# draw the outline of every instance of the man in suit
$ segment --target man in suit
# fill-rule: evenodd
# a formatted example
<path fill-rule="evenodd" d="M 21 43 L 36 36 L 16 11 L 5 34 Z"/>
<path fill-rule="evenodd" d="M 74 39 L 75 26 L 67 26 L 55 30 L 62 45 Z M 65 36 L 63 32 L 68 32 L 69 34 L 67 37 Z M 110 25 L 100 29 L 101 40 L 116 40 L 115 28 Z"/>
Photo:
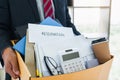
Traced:
<path fill-rule="evenodd" d="M 42 5 L 43 0 L 0 0 L 0 61 L 3 61 L 7 73 L 14 78 L 18 78 L 20 73 L 18 67 L 17 59 L 15 54 L 12 48 L 11 48 L 12 46 L 10 40 L 15 39 L 21 38 L 18 36 L 20 35 L 16 33 L 16 28 L 22 26 L 22 25 L 26 25 L 28 23 L 35 23 L 40 22 L 45 19 L 44 14 L 43 7 L 43 3 Z M 71 23 L 71 19 L 68 13 L 67 2 L 66 0 L 51 0 L 52 2 L 52 6 L 54 10 L 54 15 L 55 19 L 59 20 L 62 25 L 68 27 L 72 27 L 73 31 L 75 35 L 79 35 L 80 33 L 76 30 L 75 26 Z"/>

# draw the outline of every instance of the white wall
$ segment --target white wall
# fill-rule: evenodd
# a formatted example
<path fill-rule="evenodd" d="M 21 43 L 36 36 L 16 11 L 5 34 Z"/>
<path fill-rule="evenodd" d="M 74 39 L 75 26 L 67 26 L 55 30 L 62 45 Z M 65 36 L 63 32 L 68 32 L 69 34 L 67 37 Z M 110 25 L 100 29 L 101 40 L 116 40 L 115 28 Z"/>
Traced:
<path fill-rule="evenodd" d="M 111 24 L 120 24 L 120 0 L 112 0 L 112 4 L 111 13 Z"/>

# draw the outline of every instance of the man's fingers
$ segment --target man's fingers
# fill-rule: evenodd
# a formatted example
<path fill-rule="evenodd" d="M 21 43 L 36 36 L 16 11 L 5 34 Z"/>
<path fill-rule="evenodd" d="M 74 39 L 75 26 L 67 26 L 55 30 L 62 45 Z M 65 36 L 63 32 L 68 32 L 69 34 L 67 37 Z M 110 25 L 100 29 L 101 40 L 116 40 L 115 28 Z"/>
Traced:
<path fill-rule="evenodd" d="M 19 76 L 20 72 L 19 73 L 19 68 L 17 64 L 12 64 L 13 68 L 13 72 L 17 75 Z"/>
<path fill-rule="evenodd" d="M 20 72 L 19 73 L 19 68 L 17 60 L 17 57 L 16 59 L 14 58 L 16 60 L 12 61 L 11 62 L 13 70 L 14 73 L 19 76 Z"/>
<path fill-rule="evenodd" d="M 17 61 L 17 57 L 14 51 L 9 47 L 5 49 L 2 55 L 2 57 L 4 61 L 6 72 L 12 76 L 14 78 L 18 78 L 19 76 L 19 69 Z"/>
<path fill-rule="evenodd" d="M 10 73 L 10 77 L 11 75 L 15 80 L 18 76 L 17 77 L 11 69 L 10 68 L 7 72 L 9 75 Z"/>
<path fill-rule="evenodd" d="M 17 78 L 13 71 L 12 72 L 12 68 L 10 63 L 9 62 L 6 66 L 5 64 L 5 69 L 8 74 L 10 74 L 10 76 L 14 77 L 12 78 Z"/>

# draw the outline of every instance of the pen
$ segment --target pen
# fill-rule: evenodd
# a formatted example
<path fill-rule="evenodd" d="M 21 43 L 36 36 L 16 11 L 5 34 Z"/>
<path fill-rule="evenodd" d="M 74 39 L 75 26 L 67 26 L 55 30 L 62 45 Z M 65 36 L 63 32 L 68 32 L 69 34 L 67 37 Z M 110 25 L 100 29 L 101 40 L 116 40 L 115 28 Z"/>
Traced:
<path fill-rule="evenodd" d="M 36 70 L 36 77 L 42 77 L 42 72 L 41 74 L 37 68 Z"/>
<path fill-rule="evenodd" d="M 40 62 L 38 49 L 37 44 L 35 44 L 34 47 L 35 52 L 36 64 L 36 76 L 38 77 L 42 77 L 42 76 L 41 64 L 38 62 Z"/>

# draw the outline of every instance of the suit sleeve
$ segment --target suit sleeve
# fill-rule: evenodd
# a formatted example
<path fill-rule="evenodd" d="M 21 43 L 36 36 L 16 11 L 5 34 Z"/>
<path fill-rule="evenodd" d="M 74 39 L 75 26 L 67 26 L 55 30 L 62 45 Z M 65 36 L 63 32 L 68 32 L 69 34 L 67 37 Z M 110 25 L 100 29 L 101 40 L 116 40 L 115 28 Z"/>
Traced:
<path fill-rule="evenodd" d="M 76 35 L 80 35 L 80 32 L 78 32 L 75 26 L 71 21 L 71 16 L 70 18 L 69 12 L 67 6 L 67 0 L 65 0 L 66 6 L 66 20 L 67 26 L 74 28 L 73 29 L 74 34 Z"/>
<path fill-rule="evenodd" d="M 10 39 L 10 16 L 8 6 L 8 2 L 7 1 L 9 0 L 0 0 L 0 62 L 2 59 L 1 55 L 2 57 L 2 53 L 3 49 L 4 49 L 9 46 L 11 46 Z"/>

